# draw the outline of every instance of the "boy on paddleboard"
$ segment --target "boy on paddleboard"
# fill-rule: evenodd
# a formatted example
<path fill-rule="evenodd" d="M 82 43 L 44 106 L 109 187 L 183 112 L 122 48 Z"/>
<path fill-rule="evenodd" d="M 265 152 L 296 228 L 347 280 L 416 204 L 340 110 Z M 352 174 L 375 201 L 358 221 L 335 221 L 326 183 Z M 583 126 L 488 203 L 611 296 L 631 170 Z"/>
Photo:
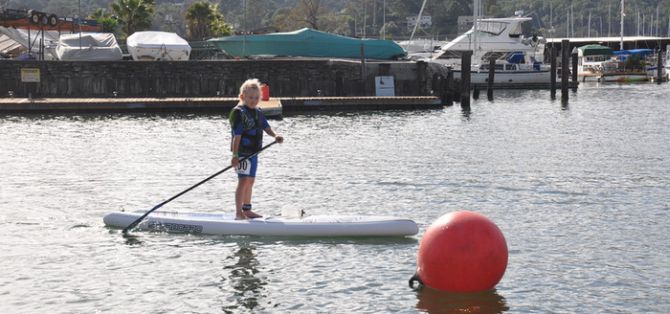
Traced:
<path fill-rule="evenodd" d="M 231 125 L 232 137 L 231 144 L 232 158 L 231 163 L 235 168 L 238 175 L 238 185 L 235 193 L 236 213 L 236 219 L 258 218 L 262 216 L 252 211 L 251 199 L 258 163 L 258 154 L 240 162 L 240 159 L 253 154 L 262 148 L 263 132 L 275 138 L 277 143 L 283 143 L 283 138 L 274 131 L 258 106 L 261 95 L 261 83 L 256 79 L 250 79 L 241 84 L 239 97 L 241 102 L 230 112 L 229 119 Z"/>

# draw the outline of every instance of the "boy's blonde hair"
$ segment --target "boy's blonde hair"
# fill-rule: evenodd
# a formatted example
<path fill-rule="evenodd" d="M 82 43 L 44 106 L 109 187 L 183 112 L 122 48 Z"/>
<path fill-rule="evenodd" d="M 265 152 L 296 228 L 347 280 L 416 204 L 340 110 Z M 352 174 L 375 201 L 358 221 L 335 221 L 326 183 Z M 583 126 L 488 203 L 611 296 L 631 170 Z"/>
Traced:
<path fill-rule="evenodd" d="M 247 92 L 250 91 L 254 90 L 260 93 L 261 91 L 261 82 L 257 79 L 253 78 L 255 79 L 249 79 L 244 82 L 240 87 L 240 95 L 238 96 L 241 96 Z"/>

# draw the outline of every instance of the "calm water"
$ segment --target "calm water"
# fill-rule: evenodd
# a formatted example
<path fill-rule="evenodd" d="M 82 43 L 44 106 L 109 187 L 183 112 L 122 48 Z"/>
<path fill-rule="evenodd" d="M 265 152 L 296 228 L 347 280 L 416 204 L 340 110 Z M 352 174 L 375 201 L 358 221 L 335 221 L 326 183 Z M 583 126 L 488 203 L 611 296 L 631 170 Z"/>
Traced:
<path fill-rule="evenodd" d="M 228 165 L 228 123 L 222 116 L 92 116 L 0 117 L 0 307 L 3 313 L 178 312 L 201 313 L 233 312 L 324 313 L 419 312 L 490 313 L 569 312 L 670 313 L 670 217 L 670 85 L 584 85 L 566 107 L 549 100 L 548 91 L 497 92 L 495 102 L 475 101 L 469 114 L 454 106 L 443 110 L 296 115 L 272 123 L 286 138 L 286 143 L 264 151 L 253 203 L 260 212 L 273 215 L 285 208 L 302 208 L 310 214 L 379 214 L 411 217 L 420 224 L 420 235 L 405 239 L 309 239 L 199 236 L 140 233 L 129 240 L 103 226 L 102 217 L 109 211 L 147 209 Z M 464 295 L 409 290 L 406 282 L 414 272 L 419 239 L 430 223 L 443 214 L 462 209 L 480 212 L 496 222 L 506 236 L 510 252 L 508 270 L 495 292 Z M 206 212 L 233 211 L 234 174 L 226 173 L 167 205 L 165 209 Z"/>

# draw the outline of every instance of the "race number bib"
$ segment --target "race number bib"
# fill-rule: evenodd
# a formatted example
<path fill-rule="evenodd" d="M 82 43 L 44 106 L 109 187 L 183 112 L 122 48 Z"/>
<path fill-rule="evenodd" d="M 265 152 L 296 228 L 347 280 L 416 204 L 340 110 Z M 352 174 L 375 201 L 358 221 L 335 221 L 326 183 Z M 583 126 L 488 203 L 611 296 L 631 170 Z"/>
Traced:
<path fill-rule="evenodd" d="M 235 170 L 237 174 L 248 175 L 250 174 L 251 167 L 251 163 L 247 158 L 246 160 L 240 161 L 239 165 L 235 169 Z"/>

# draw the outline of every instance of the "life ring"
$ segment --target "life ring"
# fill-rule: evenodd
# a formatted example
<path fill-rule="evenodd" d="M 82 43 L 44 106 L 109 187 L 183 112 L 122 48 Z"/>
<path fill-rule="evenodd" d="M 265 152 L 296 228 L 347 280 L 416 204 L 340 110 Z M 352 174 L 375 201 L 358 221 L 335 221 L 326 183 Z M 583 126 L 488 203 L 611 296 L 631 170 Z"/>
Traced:
<path fill-rule="evenodd" d="M 49 17 L 45 14 L 41 14 L 40 17 L 41 25 L 45 26 L 49 25 Z"/>
<path fill-rule="evenodd" d="M 57 15 L 53 14 L 50 14 L 48 18 L 48 25 L 53 26 L 57 26 L 57 25 L 59 21 Z"/>

